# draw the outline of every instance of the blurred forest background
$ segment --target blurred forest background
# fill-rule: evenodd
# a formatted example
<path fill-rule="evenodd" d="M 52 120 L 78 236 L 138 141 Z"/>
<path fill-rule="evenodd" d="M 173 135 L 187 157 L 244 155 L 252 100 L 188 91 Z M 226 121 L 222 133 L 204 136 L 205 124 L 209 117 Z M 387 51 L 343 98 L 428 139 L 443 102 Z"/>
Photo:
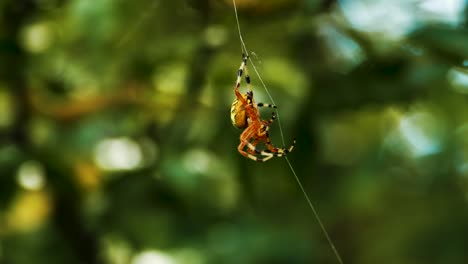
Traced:
<path fill-rule="evenodd" d="M 234 263 L 337 263 L 284 158 L 277 158 L 258 164 L 241 156 L 237 151 L 240 132 L 231 125 L 229 113 L 237 70 L 241 61 L 240 44 L 231 0 L 1 0 L 0 9 L 0 264 L 52 263 L 173 264 Z M 253 60 L 278 105 L 287 143 L 297 136 L 297 148 L 288 156 L 343 258 L 344 263 L 377 264 L 468 263 L 468 14 L 465 0 L 237 0 L 241 28 Z M 258 102 L 270 103 L 257 77 L 252 74 L 255 95 Z M 273 144 L 282 146 L 277 122 L 271 127 Z M 262 114 L 269 118 L 270 109 Z"/>

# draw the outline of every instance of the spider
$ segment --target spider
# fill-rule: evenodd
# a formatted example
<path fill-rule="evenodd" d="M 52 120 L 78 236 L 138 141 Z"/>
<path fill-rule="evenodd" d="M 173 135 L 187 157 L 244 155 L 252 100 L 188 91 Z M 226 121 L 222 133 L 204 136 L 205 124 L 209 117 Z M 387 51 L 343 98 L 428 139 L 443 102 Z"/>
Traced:
<path fill-rule="evenodd" d="M 244 54 L 241 56 L 243 57 L 241 65 L 238 71 L 236 83 L 234 91 L 236 96 L 231 107 L 231 119 L 232 123 L 237 129 L 245 129 L 240 136 L 240 143 L 237 150 L 244 156 L 258 162 L 264 162 L 274 157 L 281 157 L 292 151 L 296 142 L 295 138 L 290 148 L 277 148 L 272 145 L 269 135 L 269 127 L 277 117 L 274 111 L 271 116 L 271 117 L 268 121 L 261 119 L 258 107 L 278 108 L 275 105 L 262 103 L 255 103 L 254 99 L 247 67 L 248 56 Z M 244 95 L 239 92 L 242 76 L 245 71 L 245 79 L 248 90 Z M 257 145 L 262 142 L 268 149 L 262 150 L 258 149 Z M 247 151 L 244 151 L 245 147 L 247 147 Z"/>

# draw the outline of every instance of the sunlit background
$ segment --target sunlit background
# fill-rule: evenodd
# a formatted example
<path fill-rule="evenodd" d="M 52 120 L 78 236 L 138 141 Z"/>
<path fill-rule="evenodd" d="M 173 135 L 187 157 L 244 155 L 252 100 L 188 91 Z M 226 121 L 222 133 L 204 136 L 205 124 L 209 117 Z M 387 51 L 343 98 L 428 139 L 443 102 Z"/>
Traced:
<path fill-rule="evenodd" d="M 285 160 L 277 157 L 265 163 L 255 163 L 237 153 L 240 131 L 231 126 L 229 114 L 237 71 L 241 62 L 241 50 L 232 0 L 23 0 L 1 0 L 0 9 L 0 264 L 48 263 L 175 264 L 233 263 L 338 263 Z M 297 147 L 288 157 L 321 217 L 345 264 L 387 264 L 468 263 L 468 12 L 466 0 L 237 0 L 240 25 L 251 57 L 277 104 L 286 143 L 297 137 Z M 257 76 L 251 72 L 256 101 L 271 103 Z M 273 144 L 283 146 L 277 121 L 270 127 Z M 272 111 L 261 110 L 266 119 Z"/>

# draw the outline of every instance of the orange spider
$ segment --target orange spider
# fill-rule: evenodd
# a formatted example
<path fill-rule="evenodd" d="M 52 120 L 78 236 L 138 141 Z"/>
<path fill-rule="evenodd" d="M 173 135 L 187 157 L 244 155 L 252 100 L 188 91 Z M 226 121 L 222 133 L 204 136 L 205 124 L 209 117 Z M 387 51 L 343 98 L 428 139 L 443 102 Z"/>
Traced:
<path fill-rule="evenodd" d="M 235 93 L 236 97 L 231 107 L 231 120 L 233 125 L 237 128 L 244 130 L 240 137 L 240 143 L 237 150 L 244 156 L 258 162 L 264 162 L 274 157 L 281 157 L 292 151 L 297 141 L 294 139 L 293 144 L 288 148 L 277 148 L 272 145 L 268 133 L 269 127 L 273 122 L 276 117 L 275 111 L 272 114 L 271 119 L 267 121 L 261 119 L 258 107 L 263 107 L 278 108 L 274 105 L 261 103 L 255 103 L 248 73 L 247 64 L 248 56 L 243 55 L 243 60 L 238 71 L 235 89 Z M 242 95 L 239 91 L 242 75 L 245 70 L 245 80 L 249 91 Z M 260 150 L 256 147 L 259 143 L 262 143 L 268 148 L 264 150 Z M 247 151 L 243 150 L 247 146 Z"/>

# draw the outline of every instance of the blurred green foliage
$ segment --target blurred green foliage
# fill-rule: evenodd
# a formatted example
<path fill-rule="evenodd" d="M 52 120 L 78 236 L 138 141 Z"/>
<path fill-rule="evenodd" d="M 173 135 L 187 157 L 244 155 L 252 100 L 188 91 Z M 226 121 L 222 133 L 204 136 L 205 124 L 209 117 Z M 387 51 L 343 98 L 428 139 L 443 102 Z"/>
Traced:
<path fill-rule="evenodd" d="M 262 164 L 243 158 L 236 150 L 241 132 L 230 125 L 229 112 L 235 79 L 242 55 L 231 0 L 170 1 L 154 0 L 2 0 L 0 10 L 0 264 L 43 263 L 121 263 L 144 264 L 259 263 L 337 263 L 285 160 L 279 157 Z M 297 148 L 288 156 L 321 216 L 345 263 L 367 264 L 468 263 L 468 209 L 468 36 L 466 0 L 385 1 L 347 0 L 262 1 L 237 0 L 243 38 L 278 107 L 286 140 L 297 137 Z M 252 77 L 256 100 L 270 103 L 257 75 Z M 277 122 L 271 129 L 273 144 L 280 146 L 281 139 Z"/>

